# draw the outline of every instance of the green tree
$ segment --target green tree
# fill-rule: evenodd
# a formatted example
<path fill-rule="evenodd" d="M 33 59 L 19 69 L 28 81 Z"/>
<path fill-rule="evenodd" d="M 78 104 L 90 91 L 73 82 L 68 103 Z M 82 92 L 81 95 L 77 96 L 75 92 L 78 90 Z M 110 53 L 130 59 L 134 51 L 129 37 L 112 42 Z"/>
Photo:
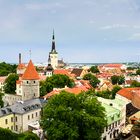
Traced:
<path fill-rule="evenodd" d="M 118 79 L 118 84 L 121 85 L 125 83 L 125 77 L 123 76 L 119 76 Z"/>
<path fill-rule="evenodd" d="M 125 83 L 125 77 L 124 76 L 120 76 L 114 75 L 111 77 L 111 81 L 113 85 L 117 84 L 121 85 L 121 84 Z"/>
<path fill-rule="evenodd" d="M 47 79 L 43 82 L 40 82 L 40 86 L 41 84 L 40 88 L 40 92 L 41 94 L 39 95 L 43 96 L 47 94 L 45 93 L 48 93 L 52 91 L 54 87 L 55 88 L 64 88 L 66 86 L 70 87 L 70 88 L 75 86 L 75 85 L 74 81 L 67 76 L 68 75 L 57 74 L 55 75 L 50 76 L 52 77 L 45 78 Z"/>
<path fill-rule="evenodd" d="M 4 62 L 0 63 L 0 76 L 6 76 L 11 73 L 16 73 L 16 71 L 17 65 L 13 64 L 15 65 L 8 64 Z"/>
<path fill-rule="evenodd" d="M 134 80 L 131 84 L 131 87 L 140 87 L 140 82 Z"/>
<path fill-rule="evenodd" d="M 85 80 L 91 80 L 93 77 L 94 76 L 90 73 L 86 74 L 83 76 L 84 81 Z"/>
<path fill-rule="evenodd" d="M 100 82 L 100 80 L 96 77 L 94 75 L 90 81 L 91 86 L 95 88 L 97 87 Z"/>
<path fill-rule="evenodd" d="M 0 140 L 18 140 L 18 134 L 14 133 L 11 131 L 7 129 L 1 128 L 0 129 Z"/>
<path fill-rule="evenodd" d="M 4 103 L 2 99 L 3 94 L 1 92 L 0 94 L 0 107 L 1 109 L 4 105 Z"/>
<path fill-rule="evenodd" d="M 64 91 L 57 95 L 53 96 L 48 102 L 46 106 L 44 107 L 43 111 L 43 115 L 41 121 L 41 125 L 43 128 L 46 133 L 47 131 L 47 138 L 50 140 L 99 140 L 101 139 L 101 135 L 106 125 L 105 112 L 104 108 L 101 106 L 100 102 L 97 101 L 96 97 L 90 94 L 88 94 L 84 92 L 78 95 L 75 95 Z"/>
<path fill-rule="evenodd" d="M 92 66 L 90 69 L 91 72 L 94 73 L 99 73 L 99 70 L 97 66 Z"/>
<path fill-rule="evenodd" d="M 136 72 L 137 75 L 140 75 L 140 70 L 139 68 Z"/>
<path fill-rule="evenodd" d="M 116 93 L 122 88 L 119 86 L 114 86 L 111 92 L 112 96 L 112 99 L 115 99 Z"/>
<path fill-rule="evenodd" d="M 118 76 L 114 75 L 111 77 L 111 81 L 113 85 L 117 84 L 118 82 Z"/>
<path fill-rule="evenodd" d="M 18 135 L 18 140 L 40 140 L 38 136 L 35 134 L 31 132 L 24 132 L 26 133 L 22 133 Z"/>
<path fill-rule="evenodd" d="M 16 82 L 19 78 L 17 74 L 11 74 L 6 78 L 4 88 L 5 93 L 11 94 L 15 94 L 16 86 Z"/>

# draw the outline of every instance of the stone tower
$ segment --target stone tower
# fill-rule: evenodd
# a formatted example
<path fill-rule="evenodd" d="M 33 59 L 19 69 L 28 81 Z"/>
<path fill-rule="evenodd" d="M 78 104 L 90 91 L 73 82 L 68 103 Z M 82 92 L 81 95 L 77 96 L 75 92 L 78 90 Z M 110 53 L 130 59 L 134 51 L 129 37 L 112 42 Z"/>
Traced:
<path fill-rule="evenodd" d="M 40 96 L 39 87 L 39 76 L 31 60 L 30 60 L 26 69 L 22 77 L 21 82 L 22 98 L 23 102 L 25 100 L 33 99 L 34 98 L 38 98 Z"/>
<path fill-rule="evenodd" d="M 54 32 L 53 30 L 52 44 L 52 48 L 50 53 L 49 54 L 51 62 L 51 64 L 54 70 L 55 69 L 58 67 L 58 54 L 55 47 L 55 39 Z"/>

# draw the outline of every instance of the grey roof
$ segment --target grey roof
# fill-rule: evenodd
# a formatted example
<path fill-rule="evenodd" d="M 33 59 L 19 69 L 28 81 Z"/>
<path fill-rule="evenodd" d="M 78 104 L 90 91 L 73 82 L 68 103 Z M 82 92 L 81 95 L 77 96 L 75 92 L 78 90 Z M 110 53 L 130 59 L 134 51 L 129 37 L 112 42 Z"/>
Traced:
<path fill-rule="evenodd" d="M 2 116 L 7 115 L 12 113 L 19 114 L 23 114 L 28 112 L 34 110 L 42 108 L 42 103 L 41 99 L 37 98 L 38 99 L 33 99 L 25 101 L 19 101 L 17 102 L 13 105 L 6 107 L 0 109 L 0 116 Z"/>

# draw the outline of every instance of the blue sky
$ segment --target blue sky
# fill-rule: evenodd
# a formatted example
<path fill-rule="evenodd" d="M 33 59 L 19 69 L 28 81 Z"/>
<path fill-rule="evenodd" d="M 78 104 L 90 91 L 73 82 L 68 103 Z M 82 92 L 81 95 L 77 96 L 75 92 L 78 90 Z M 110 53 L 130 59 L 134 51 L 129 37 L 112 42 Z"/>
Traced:
<path fill-rule="evenodd" d="M 55 30 L 56 48 L 59 53 L 59 58 L 63 58 L 67 62 L 91 62 L 95 63 L 102 62 L 117 62 L 140 61 L 140 0 L 0 0 L 0 61 L 13 62 L 18 62 L 18 53 L 21 52 L 23 57 L 23 62 L 28 62 L 29 58 L 29 50 L 32 49 L 32 60 L 35 62 L 47 62 L 49 52 L 51 48 L 51 41 L 53 28 Z"/>

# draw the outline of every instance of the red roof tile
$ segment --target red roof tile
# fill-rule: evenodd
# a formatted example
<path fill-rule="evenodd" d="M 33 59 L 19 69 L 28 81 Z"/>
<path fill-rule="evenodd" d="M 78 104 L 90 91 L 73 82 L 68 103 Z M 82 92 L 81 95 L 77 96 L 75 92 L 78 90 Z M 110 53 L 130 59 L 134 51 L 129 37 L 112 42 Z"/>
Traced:
<path fill-rule="evenodd" d="M 68 70 L 64 69 L 55 69 L 53 73 L 56 74 L 61 74 L 66 75 L 70 77 L 71 77 L 70 72 L 69 74 Z"/>
<path fill-rule="evenodd" d="M 132 92 L 136 90 L 140 90 L 140 88 L 124 88 L 120 90 L 116 93 L 130 100 L 132 100 L 133 96 Z"/>
<path fill-rule="evenodd" d="M 38 80 L 39 78 L 39 76 L 31 60 L 30 60 L 26 69 L 22 77 L 22 80 Z"/>

